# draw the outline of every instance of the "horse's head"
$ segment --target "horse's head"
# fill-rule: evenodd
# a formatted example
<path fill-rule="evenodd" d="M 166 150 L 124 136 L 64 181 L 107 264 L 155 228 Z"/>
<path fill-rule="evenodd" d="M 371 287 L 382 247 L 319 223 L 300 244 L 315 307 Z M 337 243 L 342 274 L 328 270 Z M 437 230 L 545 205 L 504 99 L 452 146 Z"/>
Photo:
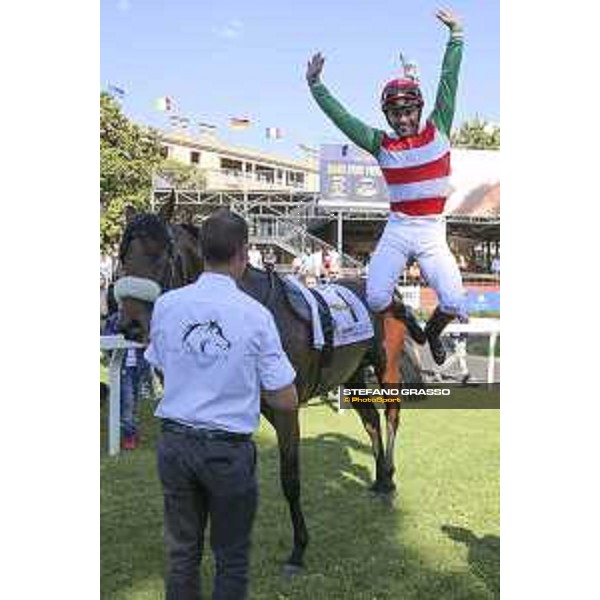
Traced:
<path fill-rule="evenodd" d="M 152 307 L 158 296 L 165 291 L 188 283 L 196 277 L 201 268 L 201 258 L 197 236 L 187 227 L 170 224 L 174 211 L 175 195 L 171 194 L 170 198 L 161 208 L 158 214 L 148 213 L 135 213 L 130 209 L 126 215 L 127 222 L 119 250 L 119 278 L 114 286 L 115 295 L 120 307 L 121 314 L 118 327 L 127 339 L 147 343 Z"/>

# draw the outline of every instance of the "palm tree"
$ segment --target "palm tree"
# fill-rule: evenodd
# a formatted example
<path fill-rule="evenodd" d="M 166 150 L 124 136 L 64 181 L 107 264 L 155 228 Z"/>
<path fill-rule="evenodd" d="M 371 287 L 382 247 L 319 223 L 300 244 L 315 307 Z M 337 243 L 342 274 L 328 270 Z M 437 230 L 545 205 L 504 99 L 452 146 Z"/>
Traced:
<path fill-rule="evenodd" d="M 483 120 L 476 116 L 473 120 L 465 122 L 457 129 L 452 132 L 451 141 L 454 147 L 470 149 L 498 150 L 500 146 L 500 126 L 496 124 Z"/>

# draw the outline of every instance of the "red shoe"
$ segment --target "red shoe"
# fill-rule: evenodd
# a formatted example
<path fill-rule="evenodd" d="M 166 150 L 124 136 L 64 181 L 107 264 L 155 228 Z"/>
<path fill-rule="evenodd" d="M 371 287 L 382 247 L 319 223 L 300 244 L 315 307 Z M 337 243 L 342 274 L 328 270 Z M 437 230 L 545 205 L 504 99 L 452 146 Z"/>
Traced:
<path fill-rule="evenodd" d="M 124 450 L 135 450 L 137 446 L 138 443 L 137 438 L 134 434 L 130 436 L 125 436 L 123 439 L 122 446 Z"/>

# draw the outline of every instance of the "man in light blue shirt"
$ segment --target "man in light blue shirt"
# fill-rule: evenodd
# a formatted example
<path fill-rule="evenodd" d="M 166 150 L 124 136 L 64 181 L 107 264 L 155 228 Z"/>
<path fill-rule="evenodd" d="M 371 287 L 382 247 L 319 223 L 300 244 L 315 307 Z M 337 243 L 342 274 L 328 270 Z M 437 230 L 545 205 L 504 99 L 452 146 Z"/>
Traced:
<path fill-rule="evenodd" d="M 213 599 L 246 599 L 248 580 L 248 562 L 251 530 L 257 506 L 256 451 L 251 435 L 259 424 L 261 390 L 264 400 L 277 410 L 297 410 L 297 398 L 294 384 L 295 372 L 284 351 L 271 313 L 235 285 L 246 269 L 248 230 L 244 219 L 224 209 L 204 221 L 201 238 L 206 270 L 195 283 L 166 293 L 157 300 L 154 308 L 146 359 L 164 374 L 164 395 L 155 413 L 162 421 L 162 434 L 158 446 L 158 465 L 165 501 L 165 526 L 169 565 L 166 587 L 166 600 L 200 599 L 199 567 L 202 556 L 204 531 L 209 517 L 211 521 L 211 545 L 215 555 L 216 569 Z"/>

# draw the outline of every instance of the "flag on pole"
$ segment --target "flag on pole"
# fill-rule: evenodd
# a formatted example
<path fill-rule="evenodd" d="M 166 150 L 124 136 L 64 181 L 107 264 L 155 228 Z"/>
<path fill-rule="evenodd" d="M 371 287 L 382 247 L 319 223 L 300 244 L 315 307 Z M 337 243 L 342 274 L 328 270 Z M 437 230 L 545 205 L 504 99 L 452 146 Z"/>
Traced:
<path fill-rule="evenodd" d="M 203 122 L 198 122 L 198 126 L 202 129 L 209 130 L 216 130 L 217 128 L 217 126 Z"/>
<path fill-rule="evenodd" d="M 307 153 L 312 154 L 318 154 L 319 151 L 316 149 L 308 146 L 302 143 L 297 144 L 301 150 Z"/>
<path fill-rule="evenodd" d="M 169 111 L 173 109 L 173 98 L 166 96 L 158 98 L 155 102 L 155 108 L 160 111 Z"/>
<path fill-rule="evenodd" d="M 280 139 L 282 136 L 282 130 L 279 128 L 269 127 L 271 128 L 266 128 L 266 138 L 269 139 Z"/>
<path fill-rule="evenodd" d="M 121 99 L 125 96 L 125 92 L 123 88 L 117 86 L 109 83 L 108 87 L 108 91 L 110 95 L 116 98 Z"/>
<path fill-rule="evenodd" d="M 250 127 L 251 123 L 250 119 L 246 118 L 231 118 L 229 123 L 231 128 L 234 129 L 246 129 Z"/>
<path fill-rule="evenodd" d="M 191 120 L 190 118 L 174 114 L 169 115 L 169 120 L 171 127 L 177 129 L 186 130 L 190 126 Z"/>

